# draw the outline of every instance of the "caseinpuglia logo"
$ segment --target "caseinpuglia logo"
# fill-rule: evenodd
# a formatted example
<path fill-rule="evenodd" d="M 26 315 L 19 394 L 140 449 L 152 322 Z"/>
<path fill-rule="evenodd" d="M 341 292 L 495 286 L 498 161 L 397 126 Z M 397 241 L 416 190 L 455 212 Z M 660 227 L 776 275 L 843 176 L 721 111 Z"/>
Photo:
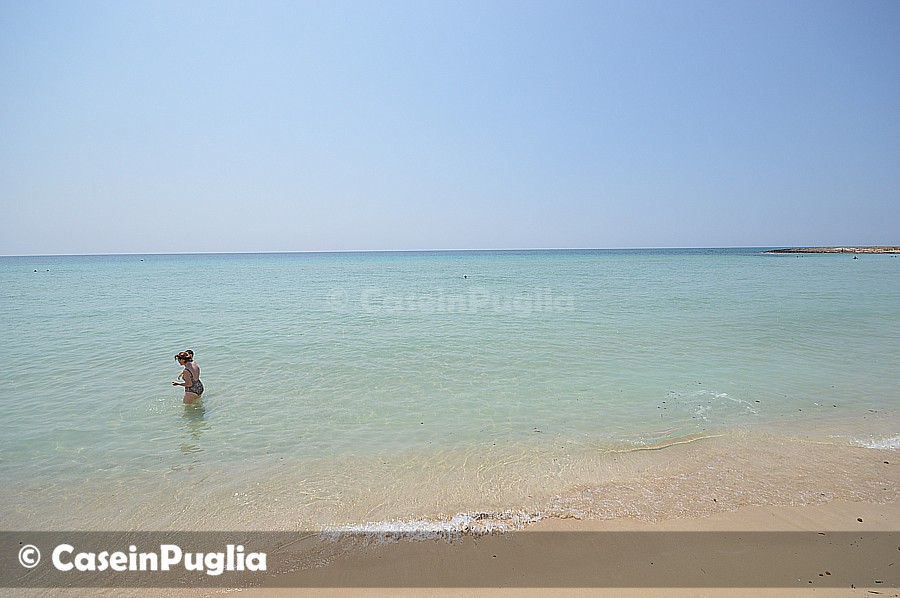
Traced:
<path fill-rule="evenodd" d="M 182 567 L 187 571 L 204 572 L 208 575 L 217 576 L 225 572 L 266 571 L 266 552 L 246 552 L 243 545 L 228 544 L 223 551 L 213 552 L 185 552 L 179 546 L 172 544 L 161 544 L 157 551 L 139 552 L 135 545 L 130 545 L 127 551 L 76 552 L 76 548 L 69 544 L 58 544 L 52 552 L 52 562 L 55 568 L 60 571 L 98 572 L 109 571 L 123 572 L 168 571 Z M 20 549 L 20 563 L 29 568 L 34 567 L 40 559 L 40 554 L 35 547 L 29 545 Z M 37 553 L 27 553 L 28 558 L 34 560 L 34 564 L 26 565 L 23 556 L 26 548 L 31 548 Z"/>

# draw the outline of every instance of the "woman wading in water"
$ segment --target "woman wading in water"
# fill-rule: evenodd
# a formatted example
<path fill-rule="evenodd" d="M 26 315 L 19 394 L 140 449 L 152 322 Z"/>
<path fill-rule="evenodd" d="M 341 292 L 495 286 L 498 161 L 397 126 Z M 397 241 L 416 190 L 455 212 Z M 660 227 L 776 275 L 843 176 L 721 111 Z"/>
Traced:
<path fill-rule="evenodd" d="M 184 369 L 179 375 L 180 382 L 176 380 L 171 383 L 175 386 L 182 386 L 186 389 L 183 399 L 183 403 L 188 404 L 192 404 L 200 398 L 204 390 L 203 384 L 200 380 L 200 369 L 198 365 L 193 362 L 193 351 L 186 351 L 176 354 L 175 358 Z"/>

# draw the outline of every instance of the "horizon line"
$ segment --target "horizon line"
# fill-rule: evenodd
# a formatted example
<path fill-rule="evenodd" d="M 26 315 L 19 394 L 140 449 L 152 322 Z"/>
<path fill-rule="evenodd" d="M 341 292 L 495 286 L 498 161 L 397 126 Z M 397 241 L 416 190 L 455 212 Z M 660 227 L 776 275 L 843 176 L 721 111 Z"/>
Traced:
<path fill-rule="evenodd" d="M 451 248 L 427 249 L 273 249 L 250 251 L 151 251 L 147 252 L 135 251 L 78 253 L 18 253 L 0 254 L 0 257 L 79 257 L 133 255 L 240 255 L 306 253 L 406 253 L 488 251 L 616 251 L 663 249 L 763 249 L 787 247 L 832 247 L 828 245 L 749 245 L 665 246 L 630 247 L 520 247 L 455 249 Z M 840 247 L 878 247 L 878 245 L 843 245 Z"/>
<path fill-rule="evenodd" d="M 600 251 L 690 249 L 761 249 L 794 248 L 847 247 L 877 247 L 883 245 L 857 245 L 737 245 L 715 246 L 666 246 L 568 247 L 476 248 L 402 249 L 342 249 L 320 250 L 266 250 L 244 251 L 206 251 L 108 252 L 34 254 L 2 254 L 0 257 L 68 257 L 164 255 L 242 255 L 265 254 L 323 254 L 346 253 L 407 253 L 430 252 L 498 252 L 533 251 Z"/>

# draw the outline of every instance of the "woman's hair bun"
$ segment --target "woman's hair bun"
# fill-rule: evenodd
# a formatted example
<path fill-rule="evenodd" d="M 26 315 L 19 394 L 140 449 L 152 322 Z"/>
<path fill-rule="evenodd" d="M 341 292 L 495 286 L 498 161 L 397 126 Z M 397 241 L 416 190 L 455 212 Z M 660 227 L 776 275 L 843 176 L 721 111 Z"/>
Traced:
<path fill-rule="evenodd" d="M 187 352 L 183 351 L 175 355 L 176 359 L 188 361 L 192 361 L 193 358 L 191 354 Z"/>

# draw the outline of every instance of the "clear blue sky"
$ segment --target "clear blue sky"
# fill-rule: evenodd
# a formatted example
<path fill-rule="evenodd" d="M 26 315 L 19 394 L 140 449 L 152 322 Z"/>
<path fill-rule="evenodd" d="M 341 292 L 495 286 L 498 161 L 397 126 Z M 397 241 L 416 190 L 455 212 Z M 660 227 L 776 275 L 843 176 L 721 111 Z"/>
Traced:
<path fill-rule="evenodd" d="M 900 1 L 809 1 L 375 2 L 0 1 L 0 254 L 461 248 L 731 246 L 900 243 Z"/>

